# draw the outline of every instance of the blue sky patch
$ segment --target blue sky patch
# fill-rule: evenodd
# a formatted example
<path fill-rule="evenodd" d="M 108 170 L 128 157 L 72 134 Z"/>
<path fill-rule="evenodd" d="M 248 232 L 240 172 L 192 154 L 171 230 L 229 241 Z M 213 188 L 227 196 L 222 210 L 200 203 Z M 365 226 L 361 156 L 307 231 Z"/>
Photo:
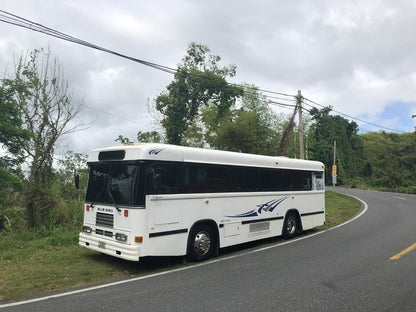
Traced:
<path fill-rule="evenodd" d="M 392 102 L 386 106 L 382 112 L 374 116 L 362 115 L 358 118 L 362 119 L 367 120 L 371 122 L 394 130 L 398 130 L 404 132 L 414 132 L 416 124 L 416 119 L 411 116 L 416 114 L 416 102 L 407 102 L 395 101 L 397 102 Z M 365 133 L 371 131 L 376 131 L 397 132 L 390 130 L 376 127 L 372 125 L 359 122 L 358 121 L 360 133 Z"/>

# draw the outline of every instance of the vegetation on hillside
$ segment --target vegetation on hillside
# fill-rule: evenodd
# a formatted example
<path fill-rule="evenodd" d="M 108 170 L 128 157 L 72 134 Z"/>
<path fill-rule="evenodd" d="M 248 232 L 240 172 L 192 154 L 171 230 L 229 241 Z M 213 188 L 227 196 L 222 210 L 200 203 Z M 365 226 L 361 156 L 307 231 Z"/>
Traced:
<path fill-rule="evenodd" d="M 363 175 L 352 180 L 351 184 L 356 187 L 364 187 L 368 186 L 374 188 L 387 191 L 394 191 L 413 194 L 416 194 L 416 132 L 396 134 L 397 133 L 388 133 L 384 132 L 372 132 L 360 135 L 363 143 L 362 171 Z"/>
<path fill-rule="evenodd" d="M 11 232 L 27 228 L 37 231 L 44 231 L 56 226 L 70 226 L 75 224 L 79 226 L 81 197 L 76 194 L 68 175 L 73 174 L 76 165 L 80 167 L 85 165 L 85 159 L 78 154 L 72 153 L 66 156 L 59 169 L 54 167 L 55 149 L 56 142 L 62 135 L 76 131 L 82 123 L 77 123 L 76 118 L 83 108 L 83 104 L 72 97 L 58 60 L 52 58 L 50 51 L 40 50 L 35 50 L 19 59 L 16 66 L 14 78 L 2 80 L 0 86 L 0 106 L 1 110 L 0 129 L 0 143 L 6 153 L 0 159 L 0 233 L 6 231 Z M 22 169 L 23 163 L 27 169 Z"/>
<path fill-rule="evenodd" d="M 81 171 L 81 191 L 73 187 L 74 173 L 86 167 L 85 156 L 74 152 L 69 152 L 56 167 L 55 145 L 58 138 L 64 134 L 77 130 L 80 125 L 75 119 L 84 106 L 70 94 L 58 61 L 52 58 L 50 51 L 36 50 L 17 60 L 14 78 L 0 80 L 0 143 L 4 152 L 0 154 L 0 235 L 30 229 L 37 233 L 48 233 L 56 227 L 72 229 L 81 227 L 83 198 L 85 193 L 86 173 Z M 254 85 L 243 84 L 238 86 L 228 84 L 225 79 L 236 76 L 236 65 L 220 66 L 221 57 L 212 54 L 207 46 L 191 43 L 171 83 L 154 100 L 154 110 L 159 113 L 159 122 L 164 131 L 137 132 L 138 142 L 161 142 L 268 155 L 275 155 L 289 120 L 288 116 L 274 112 L 263 93 Z M 305 149 L 308 159 L 323 161 L 326 166 L 326 181 L 331 183 L 330 171 L 333 161 L 333 142 L 337 141 L 338 184 L 354 187 L 369 188 L 416 193 L 416 133 L 401 134 L 378 132 L 359 134 L 357 124 L 332 113 L 330 107 L 320 109 L 314 108 L 304 118 Z M 297 127 L 290 127 L 291 131 L 286 131 L 288 146 L 282 155 L 299 158 Z M 119 135 L 116 141 L 128 143 L 134 141 Z"/>

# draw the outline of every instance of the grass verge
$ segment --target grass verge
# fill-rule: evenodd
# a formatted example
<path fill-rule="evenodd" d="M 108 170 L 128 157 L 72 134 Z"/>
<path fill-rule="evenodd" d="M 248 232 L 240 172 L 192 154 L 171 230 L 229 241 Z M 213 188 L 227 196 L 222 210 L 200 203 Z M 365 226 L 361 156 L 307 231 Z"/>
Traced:
<path fill-rule="evenodd" d="M 326 224 L 322 226 L 317 228 L 316 230 L 325 230 L 340 224 L 354 216 L 360 209 L 361 205 L 358 201 L 348 196 L 338 193 L 334 192 L 326 191 L 325 197 L 326 203 Z"/>
<path fill-rule="evenodd" d="M 110 281 L 118 280 L 151 272 L 161 271 L 184 265 L 184 260 L 180 257 L 164 257 L 158 258 L 154 257 L 142 260 L 138 263 L 126 261 L 97 253 L 78 246 L 78 230 L 67 232 L 63 230 L 57 230 L 48 237 L 39 237 L 32 233 L 10 234 L 6 236 L 0 236 L 0 302 L 10 301 L 62 291 Z M 360 209 L 360 204 L 355 200 L 342 194 L 331 192 L 326 192 L 326 224 L 317 230 L 323 230 L 341 223 L 353 216 Z"/>

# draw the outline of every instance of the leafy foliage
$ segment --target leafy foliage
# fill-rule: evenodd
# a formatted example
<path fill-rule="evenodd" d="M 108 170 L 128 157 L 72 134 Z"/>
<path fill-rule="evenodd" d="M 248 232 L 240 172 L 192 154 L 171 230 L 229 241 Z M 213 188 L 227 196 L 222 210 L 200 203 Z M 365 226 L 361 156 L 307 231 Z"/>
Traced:
<path fill-rule="evenodd" d="M 416 194 L 416 133 L 406 133 L 400 134 L 380 132 L 372 132 L 360 135 L 363 140 L 364 144 L 363 152 L 364 174 L 366 184 L 370 186 L 386 190 L 394 190 L 403 192 Z"/>
<path fill-rule="evenodd" d="M 138 142 L 149 143 L 161 143 L 162 141 L 162 136 L 156 131 L 145 132 L 139 131 L 137 134 L 137 138 Z"/>
<path fill-rule="evenodd" d="M 49 223 L 48 217 L 51 210 L 59 208 L 59 202 L 52 196 L 53 190 L 53 160 L 55 143 L 62 135 L 76 131 L 80 125 L 74 121 L 83 108 L 82 103 L 74 101 L 69 93 L 67 84 L 64 79 L 58 60 L 50 58 L 50 51 L 41 50 L 33 50 L 28 56 L 19 58 L 16 68 L 14 79 L 5 79 L 2 84 L 13 91 L 12 98 L 18 109 L 22 122 L 22 128 L 28 130 L 32 135 L 26 144 L 19 146 L 30 159 L 30 170 L 25 190 L 27 215 L 29 227 L 34 228 Z"/>
<path fill-rule="evenodd" d="M 0 88 L 0 142 L 10 156 L 7 155 L 2 157 L 1 160 L 13 165 L 21 163 L 24 159 L 23 151 L 28 142 L 31 137 L 31 132 L 23 128 L 23 121 L 21 112 L 14 97 L 15 87 L 6 80 L 2 80 L 3 84 Z"/>
<path fill-rule="evenodd" d="M 15 90 L 12 85 L 8 84 L 7 81 L 3 81 L 3 85 L 0 86 L 0 143 L 3 149 L 4 155 L 0 155 L 0 231 L 7 226 L 10 231 L 12 230 L 10 219 L 15 216 L 13 208 L 17 201 L 16 193 L 21 191 L 23 187 L 23 175 L 18 166 L 24 161 L 24 149 L 27 145 L 31 137 L 31 132 L 23 128 L 23 123 L 21 113 L 16 102 L 13 97 Z"/>
<path fill-rule="evenodd" d="M 313 108 L 310 112 L 315 123 L 311 130 L 313 131 L 310 152 L 312 153 L 310 158 L 322 161 L 326 167 L 326 180 L 330 182 L 331 167 L 333 163 L 333 144 L 336 140 L 337 148 L 337 163 L 338 167 L 339 183 L 343 183 L 344 179 L 348 180 L 361 175 L 362 166 L 363 148 L 362 143 L 358 135 L 358 125 L 354 122 L 350 122 L 346 119 L 337 115 L 330 115 L 331 108 L 327 107 L 320 110 Z"/>
<path fill-rule="evenodd" d="M 323 161 L 327 167 L 326 178 L 330 182 L 330 169 L 333 162 L 333 141 L 337 142 L 338 183 L 363 188 L 372 188 L 416 194 L 416 149 L 416 134 L 412 133 L 394 134 L 396 133 L 374 132 L 358 135 L 358 125 L 339 116 L 330 116 L 331 107 L 320 110 L 312 109 L 311 114 L 315 122 L 311 127 L 312 136 L 311 149 L 312 158 Z"/>
<path fill-rule="evenodd" d="M 134 142 L 131 142 L 129 138 L 122 136 L 124 135 L 119 135 L 117 139 L 114 140 L 115 142 L 119 142 L 121 144 L 130 144 Z"/>
<path fill-rule="evenodd" d="M 258 154 L 273 155 L 280 137 L 280 128 L 281 122 L 277 115 L 268 106 L 265 100 L 256 87 L 247 85 L 243 96 L 240 109 L 233 107 L 222 117 L 218 118 L 219 113 L 217 106 L 210 106 L 202 110 L 202 119 L 207 129 L 205 136 L 207 143 L 212 147 L 219 149 Z"/>
<path fill-rule="evenodd" d="M 225 78 L 234 76 L 237 68 L 233 65 L 223 67 L 219 67 L 218 63 L 222 59 L 218 56 L 209 54 L 211 50 L 206 46 L 192 42 L 188 48 L 187 53 L 180 64 L 172 82 L 167 86 L 167 90 L 161 93 L 156 99 L 156 108 L 164 117 L 162 121 L 162 125 L 166 132 L 167 143 L 181 145 L 184 134 L 194 121 L 201 107 L 209 104 L 214 105 L 218 108 L 218 113 L 217 120 L 223 117 L 228 110 L 235 102 L 236 98 L 242 95 L 243 89 L 228 84 Z"/>

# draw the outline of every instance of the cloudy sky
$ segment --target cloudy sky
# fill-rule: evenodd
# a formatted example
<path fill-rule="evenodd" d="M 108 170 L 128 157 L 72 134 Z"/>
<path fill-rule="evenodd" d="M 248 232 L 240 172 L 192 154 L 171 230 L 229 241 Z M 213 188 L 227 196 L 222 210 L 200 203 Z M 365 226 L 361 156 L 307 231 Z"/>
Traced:
<path fill-rule="evenodd" d="M 233 64 L 237 65 L 237 75 L 231 82 L 255 84 L 261 89 L 296 95 L 299 89 L 305 97 L 323 105 L 332 105 L 335 110 L 381 126 L 405 132 L 413 131 L 416 120 L 411 118 L 416 112 L 416 0 L 369 1 L 305 0 L 290 1 L 256 0 L 221 1 L 167 0 L 136 1 L 71 0 L 0 0 L 0 9 L 17 15 L 86 41 L 140 59 L 175 68 L 185 54 L 188 44 L 192 41 L 208 45 L 213 53 L 221 56 L 223 65 Z M 86 130 L 65 137 L 60 143 L 62 152 L 66 149 L 83 152 L 100 147 L 114 145 L 119 133 L 134 140 L 138 131 L 149 131 L 158 128 L 151 122 L 152 116 L 147 107 L 173 79 L 172 75 L 105 53 L 4 23 L 0 23 L 0 77 L 12 76 L 15 59 L 30 50 L 49 46 L 54 56 L 59 58 L 74 96 L 84 100 L 87 105 L 81 116 L 84 122 L 93 122 L 92 126 Z M 357 121 L 362 132 L 384 130 L 371 125 Z M 273 108 L 287 113 L 285 109 Z"/>

